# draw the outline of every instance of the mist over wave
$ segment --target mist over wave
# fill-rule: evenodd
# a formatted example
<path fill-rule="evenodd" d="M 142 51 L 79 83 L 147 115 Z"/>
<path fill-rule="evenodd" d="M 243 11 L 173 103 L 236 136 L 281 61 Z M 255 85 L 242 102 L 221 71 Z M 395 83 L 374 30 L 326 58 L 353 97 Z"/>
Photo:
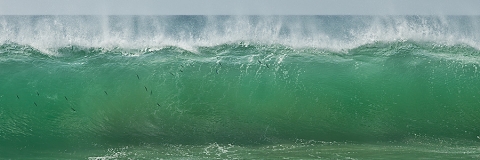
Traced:
<path fill-rule="evenodd" d="M 98 47 L 111 48 L 151 48 L 169 46 L 174 46 L 193 51 L 198 47 L 207 46 L 214 46 L 241 42 L 263 44 L 278 44 L 298 48 L 319 48 L 339 51 L 377 42 L 413 41 L 430 42 L 446 45 L 464 44 L 476 48 L 480 48 L 480 17 L 476 16 L 0 16 L 0 42 L 5 43 L 12 42 L 31 46 L 42 50 L 70 46 Z"/>

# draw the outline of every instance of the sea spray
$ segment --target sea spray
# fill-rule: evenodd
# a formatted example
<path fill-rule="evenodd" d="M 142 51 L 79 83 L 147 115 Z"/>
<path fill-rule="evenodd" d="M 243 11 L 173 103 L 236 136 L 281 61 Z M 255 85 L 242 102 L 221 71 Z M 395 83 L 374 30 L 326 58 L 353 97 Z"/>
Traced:
<path fill-rule="evenodd" d="M 478 42 L 480 35 L 480 18 L 476 16 L 0 16 L 0 42 L 12 42 L 32 46 L 43 51 L 43 49 L 64 47 L 69 45 L 91 47 L 116 48 L 155 48 L 167 46 L 174 46 L 193 51 L 197 46 L 214 46 L 240 42 L 272 44 L 279 44 L 296 48 L 312 47 L 339 51 L 345 49 L 350 49 L 376 42 L 390 42 L 408 40 L 434 42 L 451 45 L 460 44 L 466 44 L 475 48 L 479 48 Z"/>

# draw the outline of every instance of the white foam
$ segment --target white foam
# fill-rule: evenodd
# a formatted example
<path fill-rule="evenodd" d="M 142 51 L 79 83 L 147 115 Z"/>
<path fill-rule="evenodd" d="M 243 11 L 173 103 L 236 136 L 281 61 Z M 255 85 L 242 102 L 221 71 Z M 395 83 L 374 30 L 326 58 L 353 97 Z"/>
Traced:
<path fill-rule="evenodd" d="M 459 44 L 465 44 L 480 49 L 480 17 L 468 17 L 396 16 L 378 16 L 374 17 L 368 16 L 1 16 L 0 21 L 0 42 L 8 41 L 32 46 L 43 51 L 49 48 L 62 47 L 73 45 L 110 48 L 116 47 L 127 48 L 161 48 L 165 46 L 176 46 L 193 52 L 197 46 L 214 46 L 223 44 L 243 42 L 249 43 L 280 44 L 296 48 L 318 48 L 336 50 L 342 50 L 354 48 L 362 45 L 382 41 L 401 41 L 406 40 L 436 42 L 448 45 Z"/>

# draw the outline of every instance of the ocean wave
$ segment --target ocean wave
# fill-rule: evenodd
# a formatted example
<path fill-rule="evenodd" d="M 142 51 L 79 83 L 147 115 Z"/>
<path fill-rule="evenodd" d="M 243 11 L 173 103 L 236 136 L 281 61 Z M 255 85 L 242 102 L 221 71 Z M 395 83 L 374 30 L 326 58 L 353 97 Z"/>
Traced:
<path fill-rule="evenodd" d="M 462 40 L 449 43 L 436 38 L 450 35 L 452 25 L 434 25 L 444 23 L 436 17 L 407 17 L 405 22 L 440 28 L 440 32 L 425 32 L 425 39 L 399 35 L 402 39 L 378 38 L 357 42 L 352 33 L 364 33 L 365 26 L 355 30 L 357 21 L 370 28 L 371 17 L 300 17 L 299 23 L 295 23 L 297 17 L 199 17 L 195 16 L 155 17 L 106 17 L 107 25 L 102 29 L 96 28 L 103 20 L 98 17 L 84 16 L 36 16 L 3 16 L 1 22 L 5 36 L 0 37 L 7 40 L 0 45 L 0 138 L 0 148 L 13 146 L 20 148 L 28 145 L 42 148 L 47 144 L 60 148 L 67 146 L 83 146 L 87 148 L 97 144 L 178 144 L 279 144 L 300 139 L 331 142 L 375 142 L 410 141 L 422 136 L 428 139 L 451 139 L 457 141 L 477 142 L 478 138 L 480 75 L 480 52 L 474 43 L 462 43 Z M 311 42 L 324 42 L 317 45 L 283 42 L 314 38 L 307 26 L 316 26 L 324 21 L 334 36 L 342 45 L 328 45 L 336 41 L 322 41 L 316 38 Z M 150 35 L 164 34 L 168 36 L 191 35 L 168 42 L 147 41 Z M 292 23 L 277 26 L 282 36 L 272 39 L 274 23 L 286 21 L 279 19 L 289 19 Z M 396 18 L 388 17 L 379 24 L 389 22 L 400 28 L 405 17 Z M 473 40 L 476 36 L 474 31 L 460 29 L 452 35 L 464 35 Z M 238 27 L 240 38 L 220 38 L 237 32 L 228 27 Z M 106 45 L 101 41 L 110 40 L 114 34 L 119 36 L 120 41 Z M 385 30 L 379 29 L 376 36 L 380 37 Z M 159 31 L 158 26 L 166 25 L 165 31 Z M 158 21 L 175 23 L 181 25 L 163 24 Z M 207 40 L 205 35 L 219 35 Z M 407 32 L 417 33 L 415 26 Z M 293 32 L 296 26 L 301 32 Z M 144 22 L 153 19 L 151 23 Z"/>

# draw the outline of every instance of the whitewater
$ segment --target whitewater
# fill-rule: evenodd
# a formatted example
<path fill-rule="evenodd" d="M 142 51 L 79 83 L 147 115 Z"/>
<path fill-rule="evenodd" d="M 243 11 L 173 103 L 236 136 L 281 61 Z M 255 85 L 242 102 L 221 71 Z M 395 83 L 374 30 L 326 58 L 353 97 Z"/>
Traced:
<path fill-rule="evenodd" d="M 479 158 L 480 88 L 480 17 L 476 16 L 0 16 L 0 159 L 281 159 L 436 159 Z"/>

